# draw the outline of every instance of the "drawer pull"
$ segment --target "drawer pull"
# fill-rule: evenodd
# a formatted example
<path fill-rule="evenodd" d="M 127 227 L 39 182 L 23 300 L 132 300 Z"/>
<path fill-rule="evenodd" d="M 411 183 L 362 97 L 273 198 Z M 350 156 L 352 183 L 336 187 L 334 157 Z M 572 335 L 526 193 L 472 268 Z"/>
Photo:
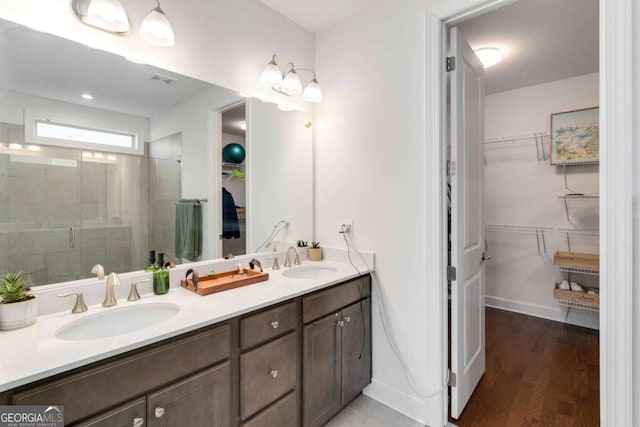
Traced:
<path fill-rule="evenodd" d="M 156 418 L 160 418 L 163 417 L 164 413 L 165 413 L 165 409 L 161 407 L 157 407 L 159 408 L 155 408 L 155 416 Z"/>
<path fill-rule="evenodd" d="M 349 323 L 351 319 L 350 320 L 350 316 L 346 316 L 344 319 L 345 322 Z"/>
<path fill-rule="evenodd" d="M 139 417 L 135 417 L 133 421 L 133 427 L 142 427 L 144 424 L 144 419 Z"/>
<path fill-rule="evenodd" d="M 278 378 L 277 377 L 279 373 L 278 370 L 273 369 L 273 370 L 270 371 L 270 375 L 274 378 Z"/>
<path fill-rule="evenodd" d="M 339 320 L 338 322 L 337 320 L 337 326 L 342 327 L 344 327 L 344 322 L 343 320 Z"/>
<path fill-rule="evenodd" d="M 273 329 L 277 329 L 279 326 L 279 322 L 277 321 L 273 321 L 269 324 L 271 325 Z"/>

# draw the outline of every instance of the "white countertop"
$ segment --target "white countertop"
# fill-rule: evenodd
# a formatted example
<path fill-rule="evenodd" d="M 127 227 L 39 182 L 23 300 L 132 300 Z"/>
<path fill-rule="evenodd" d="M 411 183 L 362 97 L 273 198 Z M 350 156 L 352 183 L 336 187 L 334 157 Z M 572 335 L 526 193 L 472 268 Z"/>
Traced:
<path fill-rule="evenodd" d="M 167 295 L 144 294 L 139 302 L 130 302 L 119 297 L 117 307 L 163 302 L 180 305 L 180 311 L 169 319 L 136 331 L 112 337 L 79 341 L 62 340 L 54 336 L 58 329 L 75 320 L 115 308 L 104 308 L 99 304 L 89 306 L 87 313 L 71 314 L 70 310 L 39 316 L 34 325 L 18 330 L 0 332 L 0 392 L 57 374 L 206 326 L 210 325 L 335 284 L 359 275 L 349 263 L 325 260 L 318 262 L 303 261 L 303 265 L 329 266 L 338 270 L 316 279 L 292 279 L 281 275 L 285 269 L 277 270 L 266 269 L 270 280 L 206 296 L 201 296 L 173 285 Z M 367 271 L 359 265 L 360 272 Z"/>

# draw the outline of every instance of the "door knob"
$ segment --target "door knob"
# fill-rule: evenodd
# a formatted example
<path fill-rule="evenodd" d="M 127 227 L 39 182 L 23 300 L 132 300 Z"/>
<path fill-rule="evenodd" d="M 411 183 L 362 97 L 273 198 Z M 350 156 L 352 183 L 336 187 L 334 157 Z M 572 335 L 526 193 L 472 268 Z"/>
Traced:
<path fill-rule="evenodd" d="M 484 262 L 491 259 L 491 256 L 483 252 L 481 261 Z"/>

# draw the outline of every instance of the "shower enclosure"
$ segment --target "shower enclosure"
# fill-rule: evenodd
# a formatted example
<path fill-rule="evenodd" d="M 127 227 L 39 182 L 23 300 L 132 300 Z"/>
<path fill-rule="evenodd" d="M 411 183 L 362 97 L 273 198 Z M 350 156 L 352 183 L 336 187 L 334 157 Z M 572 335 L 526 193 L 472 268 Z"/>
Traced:
<path fill-rule="evenodd" d="M 147 261 L 151 228 L 149 180 L 150 160 L 148 155 L 140 156 L 24 144 L 23 126 L 0 123 L 0 273 L 22 271 L 32 286 L 74 280 L 89 277 L 92 265 L 99 263 L 104 265 L 106 272 L 121 272 L 143 269 Z M 179 181 L 179 172 L 170 179 Z M 154 172 L 160 160 L 154 160 Z"/>

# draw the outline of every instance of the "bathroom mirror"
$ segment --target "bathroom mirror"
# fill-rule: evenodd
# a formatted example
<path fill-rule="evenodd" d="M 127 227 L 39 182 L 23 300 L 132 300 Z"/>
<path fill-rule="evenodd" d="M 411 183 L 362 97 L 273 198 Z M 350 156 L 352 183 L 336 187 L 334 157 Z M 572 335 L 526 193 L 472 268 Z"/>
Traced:
<path fill-rule="evenodd" d="M 222 186 L 229 183 L 229 169 L 242 172 L 232 179 L 243 180 L 245 193 L 236 206 L 243 222 L 245 252 L 254 252 L 278 222 L 287 218 L 292 226 L 279 234 L 278 240 L 310 239 L 312 231 L 312 143 L 310 114 L 279 111 L 276 105 L 244 98 L 234 91 L 134 61 L 0 19 L 0 56 L 5 60 L 0 70 L 0 271 L 25 272 L 31 285 L 59 283 L 87 278 L 94 263 L 104 264 L 106 272 L 138 271 L 147 265 L 149 249 L 168 253 L 168 258 L 179 263 L 187 260 L 174 258 L 176 205 L 180 199 L 199 200 L 202 218 L 201 260 L 223 257 L 222 226 Z M 245 104 L 245 159 L 238 165 L 223 163 L 222 148 L 229 139 L 223 112 Z"/>

